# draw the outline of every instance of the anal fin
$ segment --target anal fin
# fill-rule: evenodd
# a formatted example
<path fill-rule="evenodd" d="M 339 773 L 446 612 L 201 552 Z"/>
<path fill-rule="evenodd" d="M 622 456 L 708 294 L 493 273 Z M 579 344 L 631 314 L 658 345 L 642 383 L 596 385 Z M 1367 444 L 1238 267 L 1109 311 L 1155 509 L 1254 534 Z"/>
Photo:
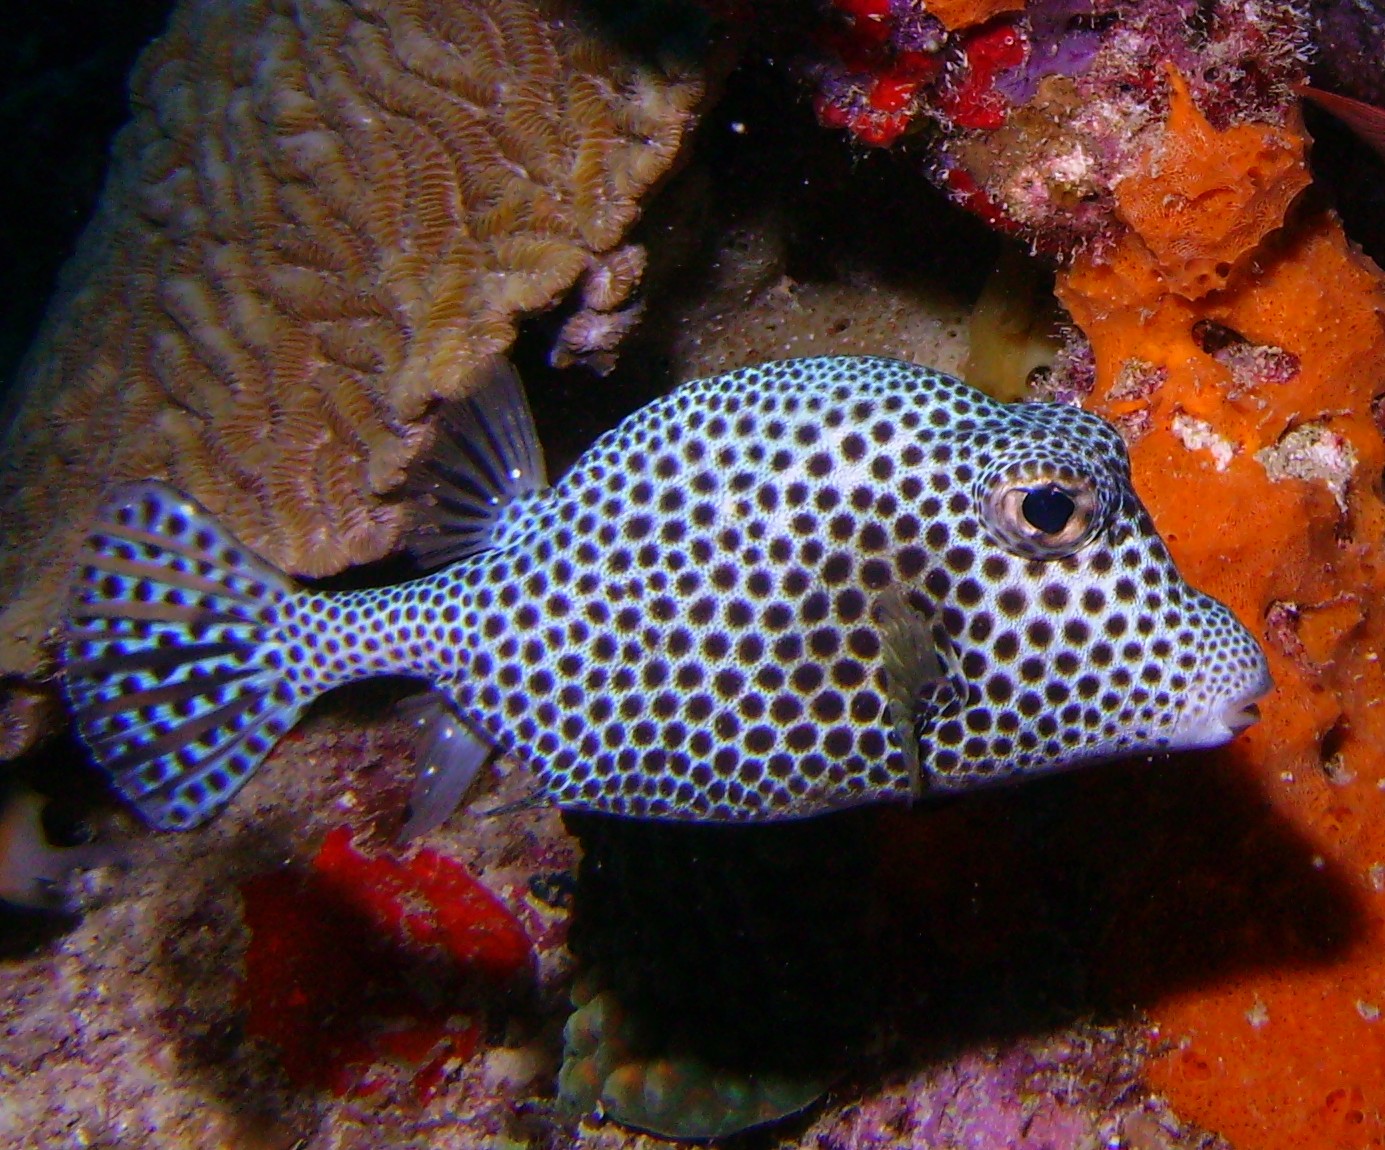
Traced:
<path fill-rule="evenodd" d="M 431 831 L 443 823 L 458 806 L 493 750 L 492 745 L 474 732 L 459 718 L 449 702 L 437 692 L 432 692 L 409 704 L 411 716 L 418 729 L 416 748 L 417 773 L 409 801 L 407 818 L 398 839 L 404 842 Z"/>

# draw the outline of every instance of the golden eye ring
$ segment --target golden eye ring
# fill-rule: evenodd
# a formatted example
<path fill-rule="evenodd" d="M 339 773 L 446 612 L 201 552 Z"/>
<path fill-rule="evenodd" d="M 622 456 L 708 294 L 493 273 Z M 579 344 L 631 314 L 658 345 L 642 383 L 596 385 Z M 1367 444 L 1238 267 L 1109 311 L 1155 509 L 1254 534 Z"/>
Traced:
<path fill-rule="evenodd" d="M 992 488 L 985 501 L 984 510 L 989 525 L 1002 544 L 1017 554 L 1042 559 L 1056 559 L 1072 554 L 1091 538 L 1098 526 L 1100 502 L 1096 485 L 1088 476 L 1065 474 L 1051 477 L 1005 477 Z"/>

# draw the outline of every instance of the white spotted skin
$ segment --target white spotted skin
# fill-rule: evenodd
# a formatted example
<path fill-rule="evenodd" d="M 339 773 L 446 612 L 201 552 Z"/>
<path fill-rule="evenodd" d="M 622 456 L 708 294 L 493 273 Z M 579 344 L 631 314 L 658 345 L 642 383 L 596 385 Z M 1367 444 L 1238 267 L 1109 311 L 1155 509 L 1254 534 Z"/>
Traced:
<path fill-rule="evenodd" d="M 913 365 L 865 357 L 772 363 L 685 385 L 604 434 L 556 485 L 507 507 L 493 548 L 419 580 L 382 591 L 292 596 L 283 609 L 284 674 L 302 698 L 367 674 L 404 673 L 428 679 L 451 696 L 463 721 L 535 769 L 545 795 L 564 807 L 670 819 L 746 821 L 792 818 L 864 803 L 963 790 L 1124 755 L 1222 743 L 1270 685 L 1262 651 L 1228 609 L 1184 583 L 1131 486 L 1125 449 L 1115 431 L 1094 416 L 1068 406 L 999 403 L 951 378 Z M 913 722 L 918 754 L 905 754 L 896 733 L 876 607 L 894 585 L 951 649 L 962 679 L 947 706 L 923 698 Z M 1033 557 L 997 527 L 987 493 L 1016 478 L 1041 483 L 1054 477 L 1092 492 L 1091 534 L 1061 558 Z"/>

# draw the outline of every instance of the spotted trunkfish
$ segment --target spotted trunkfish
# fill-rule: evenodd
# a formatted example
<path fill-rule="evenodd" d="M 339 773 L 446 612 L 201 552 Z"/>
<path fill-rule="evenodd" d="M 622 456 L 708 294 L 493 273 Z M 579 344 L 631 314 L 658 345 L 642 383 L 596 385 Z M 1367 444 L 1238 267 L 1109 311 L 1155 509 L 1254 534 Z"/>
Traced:
<path fill-rule="evenodd" d="M 1225 606 L 1185 584 L 1133 488 L 1121 437 L 1094 414 L 1056 403 L 1003 404 L 940 372 L 883 358 L 823 357 L 771 363 L 685 384 L 635 413 L 601 437 L 550 487 L 520 381 L 503 360 L 474 398 L 447 406 L 435 446 L 413 478 L 420 515 L 411 546 L 431 574 L 393 587 L 332 594 L 301 588 L 242 546 L 186 495 L 152 480 L 117 489 L 85 539 L 63 647 L 66 687 L 82 738 L 122 792 L 155 827 L 193 828 L 225 804 L 314 699 L 335 686 L 374 675 L 412 675 L 432 685 L 408 832 L 440 823 L 496 748 L 533 768 L 539 797 L 567 808 L 667 819 L 739 822 L 796 818 L 855 805 L 961 791 L 1121 756 L 1219 745 L 1258 718 L 1254 703 L 1272 686 L 1261 648 Z"/>

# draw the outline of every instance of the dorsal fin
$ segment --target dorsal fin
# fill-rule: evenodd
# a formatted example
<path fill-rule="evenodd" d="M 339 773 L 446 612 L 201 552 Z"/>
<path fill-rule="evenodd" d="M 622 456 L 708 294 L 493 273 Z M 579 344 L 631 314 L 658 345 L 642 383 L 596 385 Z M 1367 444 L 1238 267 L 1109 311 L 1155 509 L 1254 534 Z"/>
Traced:
<path fill-rule="evenodd" d="M 413 524 L 406 545 L 415 558 L 427 567 L 440 567 L 495 545 L 494 529 L 500 514 L 515 498 L 546 487 L 545 467 L 532 417 L 518 373 L 506 359 L 496 355 L 482 368 L 480 385 L 469 397 L 449 402 L 440 410 L 438 431 L 431 449 L 411 469 L 408 486 L 415 505 Z"/>

